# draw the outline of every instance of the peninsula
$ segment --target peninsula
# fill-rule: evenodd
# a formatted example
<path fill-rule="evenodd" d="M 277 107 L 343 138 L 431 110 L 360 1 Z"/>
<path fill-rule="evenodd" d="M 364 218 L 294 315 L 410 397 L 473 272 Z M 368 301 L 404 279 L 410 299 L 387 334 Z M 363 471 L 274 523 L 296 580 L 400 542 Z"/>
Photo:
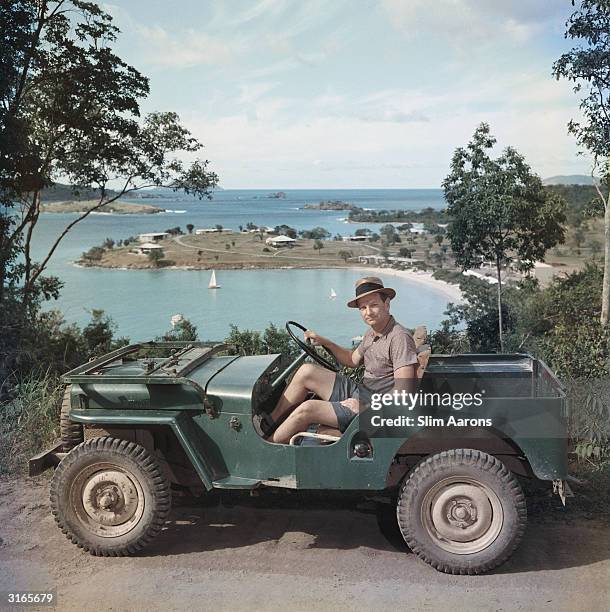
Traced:
<path fill-rule="evenodd" d="M 94 213 L 126 215 L 124 214 L 155 214 L 165 212 L 165 209 L 147 204 L 135 204 L 122 202 L 118 200 L 105 205 L 94 211 Z M 84 213 L 97 205 L 98 200 L 72 200 L 74 201 L 54 202 L 42 204 L 42 212 L 47 213 Z"/>
<path fill-rule="evenodd" d="M 358 265 L 358 257 L 362 255 L 369 256 L 379 254 L 379 248 L 362 242 L 353 243 L 340 240 L 290 239 L 278 242 L 276 247 L 272 241 L 274 236 L 257 233 L 225 232 L 197 234 L 168 234 L 152 243 L 139 241 L 135 238 L 130 239 L 127 245 L 121 243 L 94 247 L 85 253 L 77 264 L 88 267 L 139 269 L 172 268 L 189 269 L 314 268 L 345 267 Z"/>

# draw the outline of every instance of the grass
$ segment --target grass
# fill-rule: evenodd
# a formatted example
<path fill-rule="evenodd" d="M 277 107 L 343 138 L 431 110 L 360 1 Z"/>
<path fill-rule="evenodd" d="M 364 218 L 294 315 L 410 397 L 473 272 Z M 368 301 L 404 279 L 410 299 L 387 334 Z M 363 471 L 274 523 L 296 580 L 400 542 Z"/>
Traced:
<path fill-rule="evenodd" d="M 0 405 L 0 474 L 21 474 L 26 472 L 28 459 L 59 437 L 59 415 L 63 392 L 63 386 L 56 377 L 46 373 L 37 378 L 33 376 L 20 383 L 16 397 Z"/>

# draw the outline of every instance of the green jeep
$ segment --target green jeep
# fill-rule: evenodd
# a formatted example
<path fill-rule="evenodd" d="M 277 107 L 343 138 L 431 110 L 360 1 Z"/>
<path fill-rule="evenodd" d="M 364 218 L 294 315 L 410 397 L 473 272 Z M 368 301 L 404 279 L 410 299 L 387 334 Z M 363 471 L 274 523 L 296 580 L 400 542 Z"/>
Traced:
<path fill-rule="evenodd" d="M 384 410 L 385 423 L 399 421 L 407 412 L 414 418 L 408 427 L 379 427 L 381 412 L 371 407 L 352 421 L 346 431 L 310 429 L 295 436 L 288 445 L 273 444 L 260 437 L 253 426 L 253 415 L 273 409 L 290 376 L 309 355 L 332 369 L 333 365 L 291 333 L 305 351 L 289 365 L 279 355 L 231 356 L 226 345 L 196 342 L 144 343 L 124 347 L 72 370 L 63 377 L 66 387 L 61 414 L 61 442 L 30 460 L 30 475 L 35 475 L 52 466 L 56 468 L 51 483 L 51 506 L 58 525 L 71 541 L 94 555 L 119 556 L 137 553 L 158 534 L 170 514 L 172 489 L 188 488 L 199 494 L 214 488 L 253 490 L 264 486 L 306 490 L 343 490 L 369 492 L 393 501 L 401 534 L 412 551 L 439 571 L 457 574 L 475 574 L 487 571 L 505 561 L 517 547 L 526 527 L 526 500 L 516 476 L 551 481 L 564 500 L 567 456 L 563 391 L 554 374 L 541 362 L 525 354 L 489 355 L 431 355 L 420 385 L 421 392 L 461 396 L 479 393 L 485 400 L 479 405 L 419 405 L 409 411 L 395 404 Z"/>

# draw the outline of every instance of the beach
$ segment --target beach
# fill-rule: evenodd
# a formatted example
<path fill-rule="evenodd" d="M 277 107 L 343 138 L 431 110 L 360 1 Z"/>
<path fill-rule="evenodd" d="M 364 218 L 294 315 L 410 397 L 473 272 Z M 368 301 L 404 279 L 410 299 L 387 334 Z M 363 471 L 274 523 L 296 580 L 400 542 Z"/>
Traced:
<path fill-rule="evenodd" d="M 420 284 L 443 294 L 449 300 L 453 302 L 463 302 L 464 298 L 459 286 L 434 278 L 430 272 L 424 272 L 406 271 L 389 268 L 369 267 L 359 266 L 351 269 L 364 271 L 367 276 L 393 276 Z"/>

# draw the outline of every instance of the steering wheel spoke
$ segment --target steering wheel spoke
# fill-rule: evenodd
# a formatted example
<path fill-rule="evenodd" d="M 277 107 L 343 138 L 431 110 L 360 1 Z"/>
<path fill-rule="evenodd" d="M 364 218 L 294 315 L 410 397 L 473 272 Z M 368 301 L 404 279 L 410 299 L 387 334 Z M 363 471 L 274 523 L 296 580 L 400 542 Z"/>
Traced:
<path fill-rule="evenodd" d="M 288 321 L 285 325 L 286 331 L 294 342 L 310 357 L 319 364 L 331 371 L 338 372 L 338 368 L 330 361 L 321 355 L 316 351 L 314 346 L 301 340 L 292 330 L 291 326 L 297 327 L 304 332 L 308 329 L 296 321 Z M 324 349 L 331 355 L 330 351 L 324 347 Z"/>

